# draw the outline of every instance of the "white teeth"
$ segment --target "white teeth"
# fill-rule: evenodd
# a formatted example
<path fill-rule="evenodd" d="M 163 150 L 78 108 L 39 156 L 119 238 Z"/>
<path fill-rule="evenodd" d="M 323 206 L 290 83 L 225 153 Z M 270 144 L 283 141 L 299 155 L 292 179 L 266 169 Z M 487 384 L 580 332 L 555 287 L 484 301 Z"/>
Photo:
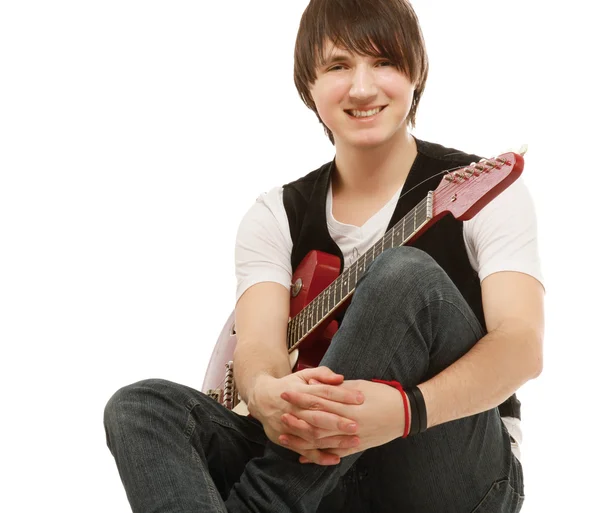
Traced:
<path fill-rule="evenodd" d="M 350 112 L 352 116 L 357 117 L 367 117 L 372 116 L 380 112 L 383 108 L 384 107 L 381 107 L 367 111 L 351 110 Z"/>

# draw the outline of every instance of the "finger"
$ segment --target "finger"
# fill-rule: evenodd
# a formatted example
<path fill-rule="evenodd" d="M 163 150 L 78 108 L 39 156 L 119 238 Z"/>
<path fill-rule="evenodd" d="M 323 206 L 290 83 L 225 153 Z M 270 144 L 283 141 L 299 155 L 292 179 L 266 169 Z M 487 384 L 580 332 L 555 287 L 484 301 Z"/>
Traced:
<path fill-rule="evenodd" d="M 301 455 L 299 459 L 300 463 L 313 463 L 326 466 L 331 465 L 336 465 L 340 463 L 341 459 L 339 456 L 324 451 L 316 450 L 310 451 L 304 451 Z"/>
<path fill-rule="evenodd" d="M 304 410 L 295 410 L 291 413 L 286 413 L 282 415 L 281 419 L 284 425 L 293 429 L 295 434 L 305 439 L 310 440 L 343 434 L 356 434 L 358 431 L 358 424 L 354 420 L 341 417 L 337 415 L 326 412 L 320 412 Z"/>
<path fill-rule="evenodd" d="M 281 398 L 293 406 L 290 412 L 295 415 L 301 412 L 304 414 L 301 418 L 312 424 L 310 412 L 322 412 L 328 415 L 321 419 L 322 422 L 328 420 L 331 422 L 325 424 L 313 424 L 326 429 L 338 429 L 344 431 L 354 422 L 349 416 L 358 413 L 357 410 L 334 401 L 330 401 L 313 395 L 295 391 L 287 391 L 281 394 Z M 345 419 L 345 422 L 340 423 L 340 419 Z"/>
<path fill-rule="evenodd" d="M 324 384 L 315 385 L 315 384 L 305 388 L 304 393 L 313 395 L 332 401 L 345 404 L 351 404 L 355 405 L 364 403 L 364 395 L 361 390 Z"/>
<path fill-rule="evenodd" d="M 360 439 L 355 436 L 350 436 L 344 435 L 328 437 L 311 442 L 309 442 L 303 439 L 290 434 L 281 434 L 278 439 L 279 443 L 287 448 L 299 453 L 314 449 L 327 450 L 327 452 L 333 453 L 332 449 L 349 449 L 358 447 L 360 444 Z"/>
<path fill-rule="evenodd" d="M 344 433 L 338 431 L 332 432 L 323 430 L 315 426 L 309 424 L 303 420 L 299 419 L 295 416 L 290 414 L 283 414 L 281 420 L 285 427 L 283 434 L 291 434 L 303 439 L 310 443 L 314 444 L 319 438 L 324 438 L 328 436 L 336 436 Z"/>
<path fill-rule="evenodd" d="M 336 448 L 327 449 L 328 454 L 334 455 L 339 457 L 342 458 L 351 454 L 354 454 L 361 451 L 361 448 L 358 446 L 350 448 L 340 448 L 336 449 Z"/>
<path fill-rule="evenodd" d="M 344 378 L 342 374 L 337 374 L 327 367 L 323 366 L 313 368 L 305 369 L 296 373 L 296 374 L 304 379 L 307 383 L 311 379 L 315 379 L 324 383 L 335 385 L 342 383 Z"/>

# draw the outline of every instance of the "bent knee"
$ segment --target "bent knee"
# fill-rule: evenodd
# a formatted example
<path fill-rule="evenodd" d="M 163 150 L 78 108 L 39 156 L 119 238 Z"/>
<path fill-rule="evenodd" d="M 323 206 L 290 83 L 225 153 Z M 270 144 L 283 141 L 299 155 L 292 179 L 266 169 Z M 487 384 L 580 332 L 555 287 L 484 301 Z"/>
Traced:
<path fill-rule="evenodd" d="M 426 252 L 414 247 L 400 246 L 402 247 L 391 248 L 386 250 L 374 260 L 367 272 L 372 278 L 385 283 L 395 282 L 399 279 L 405 283 L 409 280 L 417 280 L 421 281 L 429 276 L 438 279 L 440 275 L 445 273 L 435 260 Z"/>
<path fill-rule="evenodd" d="M 110 398 L 105 406 L 104 413 L 104 424 L 107 431 L 117 426 L 126 423 L 139 416 L 142 411 L 147 410 L 152 410 L 154 407 L 154 403 L 164 391 L 173 384 L 169 381 L 158 379 L 147 379 L 123 387 L 117 390 Z"/>

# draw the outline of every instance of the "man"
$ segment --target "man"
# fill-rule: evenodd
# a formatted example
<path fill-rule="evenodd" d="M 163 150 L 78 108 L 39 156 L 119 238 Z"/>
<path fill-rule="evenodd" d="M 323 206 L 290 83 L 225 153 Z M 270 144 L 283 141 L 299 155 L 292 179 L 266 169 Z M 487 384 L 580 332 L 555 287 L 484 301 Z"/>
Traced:
<path fill-rule="evenodd" d="M 317 114 L 336 150 L 335 160 L 296 181 L 262 195 L 241 222 L 236 243 L 237 278 L 235 379 L 252 417 L 238 416 L 191 388 L 161 380 L 147 380 L 123 388 L 112 397 L 105 410 L 106 436 L 134 511 L 325 512 L 424 512 L 519 511 L 524 499 L 522 467 L 518 457 L 520 405 L 513 392 L 542 371 L 543 293 L 537 253 L 534 210 L 524 184 L 519 180 L 470 221 L 464 223 L 450 217 L 442 218 L 410 247 L 388 249 L 370 263 L 327 353 L 317 368 L 291 373 L 286 344 L 292 274 L 308 251 L 316 249 L 340 256 L 344 267 L 349 266 L 440 182 L 442 170 L 467 165 L 478 157 L 419 140 L 409 134 L 427 78 L 428 62 L 417 17 L 405 0 L 311 0 L 301 20 L 295 51 L 295 82 L 302 100 Z"/>

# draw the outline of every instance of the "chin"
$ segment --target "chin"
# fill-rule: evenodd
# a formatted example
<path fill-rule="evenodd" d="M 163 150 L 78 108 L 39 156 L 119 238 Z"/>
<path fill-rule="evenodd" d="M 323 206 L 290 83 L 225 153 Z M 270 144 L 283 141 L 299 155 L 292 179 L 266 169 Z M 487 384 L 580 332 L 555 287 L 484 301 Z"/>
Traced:
<path fill-rule="evenodd" d="M 393 134 L 377 134 L 362 134 L 359 136 L 352 137 L 345 139 L 345 143 L 349 146 L 357 148 L 361 148 L 366 149 L 379 147 L 379 146 L 383 145 L 392 139 Z"/>

